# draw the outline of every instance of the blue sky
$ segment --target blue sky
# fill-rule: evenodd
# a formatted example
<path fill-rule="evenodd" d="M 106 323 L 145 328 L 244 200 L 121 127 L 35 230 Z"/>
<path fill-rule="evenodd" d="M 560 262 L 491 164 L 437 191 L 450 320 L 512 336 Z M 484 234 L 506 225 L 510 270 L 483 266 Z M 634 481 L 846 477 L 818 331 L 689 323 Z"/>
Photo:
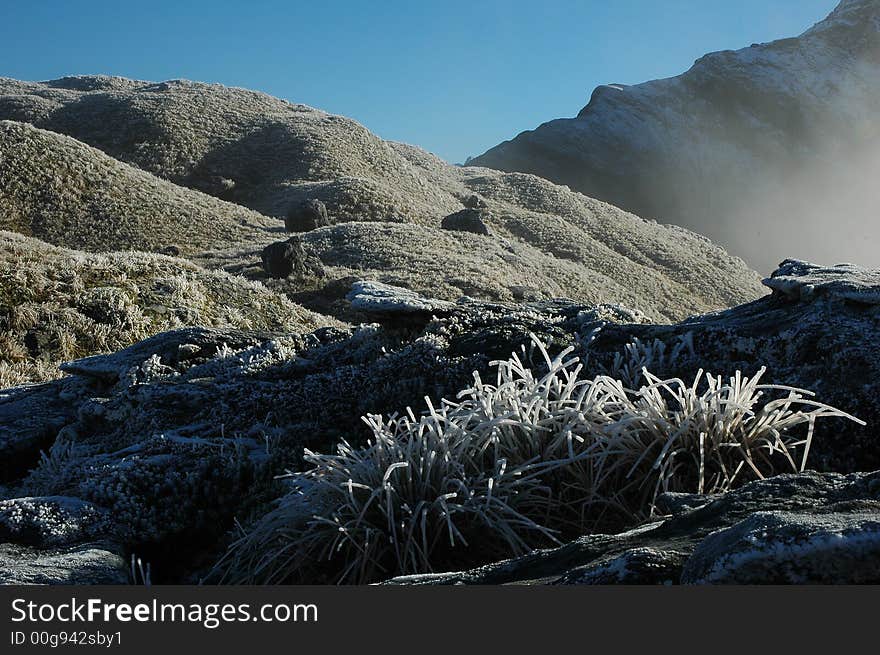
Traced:
<path fill-rule="evenodd" d="M 316 0 L 261 1 L 191 0 L 137 2 L 0 0 L 0 76 L 42 81 L 70 74 L 103 73 L 149 80 L 183 78 L 246 87 L 355 118 L 382 137 L 417 144 L 457 163 L 546 120 L 575 115 L 588 100 L 593 87 L 602 83 L 632 83 L 681 73 L 704 53 L 796 35 L 826 16 L 837 0 L 531 0 L 467 0 L 360 1 Z"/>

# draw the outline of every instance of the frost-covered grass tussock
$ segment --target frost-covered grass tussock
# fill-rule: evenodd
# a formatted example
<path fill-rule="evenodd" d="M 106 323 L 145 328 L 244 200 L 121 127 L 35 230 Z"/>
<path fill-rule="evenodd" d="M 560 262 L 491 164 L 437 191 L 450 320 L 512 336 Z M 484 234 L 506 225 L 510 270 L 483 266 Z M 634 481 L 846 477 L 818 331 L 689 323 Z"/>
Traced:
<path fill-rule="evenodd" d="M 789 386 L 761 384 L 763 368 L 749 379 L 738 371 L 727 379 L 700 371 L 692 381 L 658 378 L 643 368 L 640 387 L 630 389 L 614 376 L 582 377 L 583 366 L 568 348 L 553 358 L 536 338 L 533 344 L 543 358 L 545 373 L 531 369 L 518 354 L 496 364 L 497 376 L 493 385 L 474 375 L 474 384 L 452 400 L 444 400 L 417 415 L 409 409 L 403 416 L 365 416 L 372 437 L 364 449 L 341 442 L 333 454 L 305 453 L 310 470 L 287 475 L 292 491 L 235 544 L 220 565 L 229 581 L 275 583 L 327 574 L 336 581 L 362 583 L 398 575 L 429 572 L 478 559 L 518 555 L 574 535 L 637 522 L 651 516 L 659 492 L 720 493 L 746 481 L 805 468 L 816 420 L 827 417 L 856 418 L 811 398 L 811 392 Z M 637 346 L 627 353 L 642 356 Z"/>

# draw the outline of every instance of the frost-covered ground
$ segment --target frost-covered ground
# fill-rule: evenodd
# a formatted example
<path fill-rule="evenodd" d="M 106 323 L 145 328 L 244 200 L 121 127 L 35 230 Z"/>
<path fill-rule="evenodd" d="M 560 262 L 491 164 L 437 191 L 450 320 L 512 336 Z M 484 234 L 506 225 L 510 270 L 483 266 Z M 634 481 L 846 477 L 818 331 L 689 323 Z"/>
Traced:
<path fill-rule="evenodd" d="M 761 364 L 769 367 L 763 381 L 795 385 L 816 392 L 816 397 L 866 421 L 865 427 L 844 419 L 823 419 L 816 424 L 806 467 L 828 472 L 767 478 L 722 496 L 692 493 L 660 495 L 649 524 L 633 532 L 624 520 L 610 535 L 585 536 L 559 548 L 460 574 L 407 581 L 531 582 L 867 582 L 880 580 L 875 536 L 880 500 L 876 474 L 841 475 L 880 468 L 880 453 L 875 436 L 880 360 L 873 344 L 880 335 L 876 300 L 877 273 L 847 267 L 824 269 L 791 261 L 767 284 L 784 289 L 755 302 L 670 325 L 650 324 L 643 316 L 616 306 L 591 306 L 561 302 L 509 305 L 464 299 L 457 303 L 434 301 L 373 283 L 356 284 L 348 300 L 367 322 L 356 328 L 324 328 L 307 335 L 196 328 L 166 332 L 113 355 L 100 355 L 63 366 L 69 376 L 46 384 L 7 390 L 0 397 L 0 448 L 3 452 L 6 505 L 0 507 L 0 530 L 13 556 L 1 567 L 7 580 L 117 580 L 126 575 L 132 553 L 150 563 L 154 582 L 224 580 L 225 548 L 258 525 L 292 489 L 274 475 L 305 468 L 304 449 L 328 453 L 342 440 L 361 448 L 372 434 L 360 416 L 392 414 L 453 398 L 473 382 L 473 370 L 491 381 L 492 361 L 507 358 L 537 337 L 554 352 L 571 345 L 585 364 L 582 377 L 611 370 L 628 379 L 617 358 L 632 343 L 624 361 L 647 366 L 661 376 L 692 380 L 698 368 L 752 376 Z M 441 571 L 489 563 L 497 551 L 474 546 L 444 550 Z M 311 581 L 333 581 L 340 573 L 331 560 Z M 540 372 L 541 356 L 528 349 L 524 363 Z M 262 546 L 267 557 L 275 550 L 271 539 Z M 778 461 L 771 470 L 793 470 Z"/>

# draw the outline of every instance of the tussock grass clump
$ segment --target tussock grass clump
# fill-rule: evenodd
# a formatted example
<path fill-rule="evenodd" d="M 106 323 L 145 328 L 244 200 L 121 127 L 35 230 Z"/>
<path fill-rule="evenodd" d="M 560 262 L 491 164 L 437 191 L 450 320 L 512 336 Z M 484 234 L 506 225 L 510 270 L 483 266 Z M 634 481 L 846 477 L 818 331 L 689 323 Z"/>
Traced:
<path fill-rule="evenodd" d="M 538 374 L 516 354 L 497 365 L 496 383 L 485 384 L 475 372 L 473 386 L 436 407 L 429 401 L 423 414 L 364 418 L 373 435 L 366 448 L 356 449 L 343 441 L 332 455 L 305 452 L 312 469 L 286 476 L 293 489 L 234 546 L 221 564 L 231 582 L 273 582 L 313 578 L 329 571 L 336 581 L 356 583 L 515 555 L 588 531 L 631 524 L 651 515 L 657 495 L 663 491 L 724 492 L 739 483 L 805 467 L 816 420 L 830 416 L 858 419 L 810 398 L 811 392 L 787 386 L 760 384 L 764 368 L 751 378 L 736 373 L 727 380 L 699 371 L 690 384 L 678 379 L 662 380 L 644 369 L 642 387 L 630 390 L 611 375 L 581 378 L 583 368 L 569 348 L 553 358 L 537 339 L 533 341 L 547 372 Z"/>
<path fill-rule="evenodd" d="M 365 449 L 355 449 L 343 441 L 334 455 L 306 454 L 306 461 L 315 466 L 308 472 L 292 476 L 296 491 L 281 501 L 237 547 L 234 579 L 275 583 L 315 573 L 314 566 L 326 561 L 336 561 L 342 570 L 330 575 L 341 581 L 363 582 L 390 576 L 399 571 L 430 571 L 440 552 L 471 547 L 500 556 L 522 552 L 553 539 L 551 531 L 529 518 L 548 509 L 550 494 L 528 465 L 513 466 L 501 459 L 485 469 L 468 440 L 446 434 L 439 423 L 424 422 L 421 438 L 401 439 L 374 423 L 377 438 Z M 484 535 L 493 535 L 490 544 L 480 542 Z"/>

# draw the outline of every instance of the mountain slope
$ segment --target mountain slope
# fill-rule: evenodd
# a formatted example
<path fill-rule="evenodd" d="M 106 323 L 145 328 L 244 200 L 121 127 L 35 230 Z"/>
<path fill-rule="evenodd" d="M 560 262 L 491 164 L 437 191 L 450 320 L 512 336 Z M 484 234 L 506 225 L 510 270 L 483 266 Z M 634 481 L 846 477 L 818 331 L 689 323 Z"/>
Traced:
<path fill-rule="evenodd" d="M 305 196 L 322 197 L 335 213 L 353 221 L 367 214 L 374 220 L 385 220 L 402 213 L 413 221 L 435 213 L 459 208 L 455 198 L 423 183 L 417 172 L 386 143 L 351 119 L 281 100 L 259 92 L 182 80 L 153 83 L 101 76 L 85 76 L 33 83 L 0 78 L 0 118 L 30 122 L 36 126 L 72 136 L 113 156 L 175 183 L 215 194 L 270 215 L 283 216 L 291 203 Z"/>
<path fill-rule="evenodd" d="M 464 294 L 491 300 L 544 299 L 560 295 L 587 302 L 622 302 L 658 320 L 669 320 L 754 299 L 762 294 L 758 277 L 744 263 L 696 234 L 644 220 L 531 175 L 511 175 L 483 168 L 457 168 L 415 147 L 383 141 L 353 121 L 249 91 L 181 81 L 153 83 L 103 77 L 80 77 L 37 83 L 0 79 L 0 116 L 33 122 L 41 130 L 11 122 L 6 130 L 41 142 L 38 152 L 24 153 L 16 141 L 5 148 L 8 172 L 33 202 L 6 201 L 5 225 L 59 244 L 93 249 L 130 247 L 152 249 L 169 243 L 194 246 L 185 252 L 203 265 L 246 274 L 296 298 L 305 290 L 293 283 L 266 281 L 258 266 L 260 248 L 280 237 L 281 217 L 305 198 L 324 200 L 334 224 L 304 235 L 327 268 L 326 286 L 338 290 L 348 278 L 372 277 L 451 301 Z M 75 171 L 111 166 L 113 179 L 74 176 L 61 189 L 82 188 L 100 195 L 100 201 L 78 194 L 61 215 L 68 221 L 62 230 L 36 230 L 37 218 L 60 202 L 41 198 L 55 160 L 80 161 Z M 443 217 L 462 208 L 464 200 L 476 194 L 487 207 L 488 237 L 440 229 Z M 135 210 L 153 199 L 89 216 L 126 187 L 155 189 L 165 207 L 139 213 Z M 197 188 L 265 213 L 261 216 L 243 209 L 239 220 L 220 220 L 235 205 L 206 197 Z M 117 239 L 85 239 L 94 225 L 105 226 Z M 215 202 L 209 221 L 190 206 Z M 57 130 L 101 149 L 103 153 L 46 130 Z M 120 164 L 107 154 L 143 169 Z M 71 215 L 84 217 L 73 226 Z"/>
<path fill-rule="evenodd" d="M 873 217 L 874 180 L 880 170 L 880 8 L 878 0 L 843 0 L 828 18 L 798 37 L 704 56 L 681 76 L 634 85 L 609 85 L 597 87 L 588 104 L 575 118 L 554 120 L 497 146 L 468 163 L 500 169 L 535 173 L 644 216 L 689 227 L 706 235 L 765 271 L 793 252 L 819 260 L 856 259 L 865 264 L 880 264 L 870 240 L 880 236 Z M 828 216 L 834 216 L 836 230 L 827 230 Z"/>
<path fill-rule="evenodd" d="M 252 211 L 170 183 L 118 161 L 74 139 L 22 123 L 0 120 L 0 229 L 14 230 L 59 245 L 94 251 L 133 249 L 152 251 L 173 245 L 183 252 L 226 246 L 252 240 L 254 234 L 267 233 L 278 224 Z"/>

